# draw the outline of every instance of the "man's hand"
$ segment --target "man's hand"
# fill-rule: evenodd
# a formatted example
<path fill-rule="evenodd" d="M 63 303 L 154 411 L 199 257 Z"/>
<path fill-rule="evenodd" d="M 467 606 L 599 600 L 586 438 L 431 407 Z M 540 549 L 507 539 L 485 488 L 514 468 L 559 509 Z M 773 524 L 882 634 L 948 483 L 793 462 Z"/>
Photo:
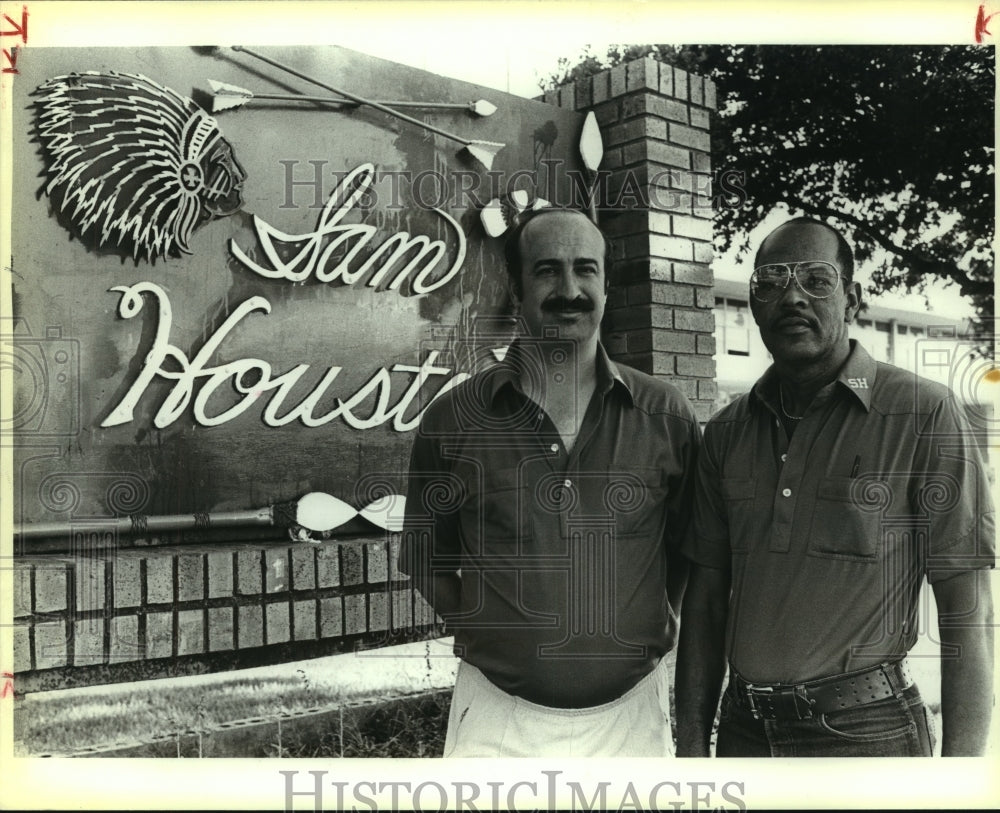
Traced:
<path fill-rule="evenodd" d="M 710 737 L 719 701 L 726 664 L 724 641 L 729 602 L 731 574 L 729 568 L 719 569 L 692 564 L 682 609 L 676 678 L 677 728 L 677 756 L 710 757 Z"/>
<path fill-rule="evenodd" d="M 981 756 L 984 752 L 989 730 L 993 701 L 993 620 L 990 570 L 975 570 L 963 572 L 933 584 L 939 619 L 939 631 L 942 650 L 941 683 L 942 705 L 942 756 Z M 956 648 L 956 654 L 946 654 L 945 648 Z"/>

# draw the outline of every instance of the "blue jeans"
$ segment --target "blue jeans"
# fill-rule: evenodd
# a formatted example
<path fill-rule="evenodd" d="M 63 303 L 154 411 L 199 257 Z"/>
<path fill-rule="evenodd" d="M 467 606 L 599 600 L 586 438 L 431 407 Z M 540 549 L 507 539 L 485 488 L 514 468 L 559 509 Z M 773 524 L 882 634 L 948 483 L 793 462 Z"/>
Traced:
<path fill-rule="evenodd" d="M 905 690 L 900 697 L 893 697 L 844 710 L 818 715 L 808 720 L 755 720 L 750 711 L 742 708 L 727 689 L 723 698 L 716 753 L 716 757 L 883 757 L 932 756 L 935 742 L 932 713 L 927 709 L 915 685 Z"/>

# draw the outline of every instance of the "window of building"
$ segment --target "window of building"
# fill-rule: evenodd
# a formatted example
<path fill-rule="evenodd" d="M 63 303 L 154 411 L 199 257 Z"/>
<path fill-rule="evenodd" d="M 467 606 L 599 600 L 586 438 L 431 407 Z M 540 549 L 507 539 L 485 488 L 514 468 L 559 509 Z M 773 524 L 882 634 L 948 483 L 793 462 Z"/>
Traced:
<path fill-rule="evenodd" d="M 715 310 L 716 328 L 716 339 L 721 352 L 728 355 L 745 356 L 750 356 L 750 330 L 752 319 L 747 302 L 727 298 L 717 297 Z"/>
<path fill-rule="evenodd" d="M 892 363 L 893 359 L 890 356 L 890 324 L 887 322 L 881 322 L 875 321 L 875 330 L 865 333 L 866 348 L 874 360 Z"/>

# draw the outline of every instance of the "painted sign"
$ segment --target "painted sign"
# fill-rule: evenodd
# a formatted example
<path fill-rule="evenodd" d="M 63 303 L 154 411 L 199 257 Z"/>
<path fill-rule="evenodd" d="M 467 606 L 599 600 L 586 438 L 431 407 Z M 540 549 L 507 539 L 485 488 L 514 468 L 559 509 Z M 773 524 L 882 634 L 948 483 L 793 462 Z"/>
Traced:
<path fill-rule="evenodd" d="M 514 335 L 500 240 L 487 235 L 481 215 L 489 200 L 573 197 L 583 115 L 332 47 L 261 49 L 267 59 L 351 93 L 330 105 L 308 83 L 269 73 L 246 51 L 177 48 L 89 51 L 39 49 L 21 54 L 15 86 L 13 253 L 14 321 L 0 326 L 14 355 L 15 520 L 29 523 L 115 516 L 120 482 L 131 483 L 140 499 L 129 510 L 151 514 L 243 510 L 321 492 L 340 500 L 362 522 L 367 507 L 384 494 L 403 494 L 412 432 L 431 399 L 460 381 Z M 209 79 L 253 93 L 253 102 L 210 115 Z"/>

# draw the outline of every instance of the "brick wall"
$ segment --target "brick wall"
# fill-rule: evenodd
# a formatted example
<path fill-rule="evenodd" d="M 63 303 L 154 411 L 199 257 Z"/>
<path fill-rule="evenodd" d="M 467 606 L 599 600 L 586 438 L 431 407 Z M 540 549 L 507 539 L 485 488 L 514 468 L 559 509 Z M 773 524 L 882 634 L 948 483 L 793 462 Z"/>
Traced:
<path fill-rule="evenodd" d="M 708 419 L 716 399 L 713 297 L 710 120 L 717 101 L 713 82 L 646 57 L 623 64 L 545 94 L 548 103 L 595 112 L 606 149 L 601 168 L 599 223 L 613 241 L 615 268 L 604 327 L 604 341 L 611 356 L 644 371 L 669 378 L 690 398 L 701 420 Z"/>
<path fill-rule="evenodd" d="M 96 555 L 22 557 L 14 563 L 14 656 L 18 691 L 198 672 L 314 656 L 363 646 L 370 647 L 420 638 L 435 631 L 433 612 L 395 566 L 397 537 L 311 544 L 283 542 L 252 544 L 243 543 L 121 549 Z"/>

